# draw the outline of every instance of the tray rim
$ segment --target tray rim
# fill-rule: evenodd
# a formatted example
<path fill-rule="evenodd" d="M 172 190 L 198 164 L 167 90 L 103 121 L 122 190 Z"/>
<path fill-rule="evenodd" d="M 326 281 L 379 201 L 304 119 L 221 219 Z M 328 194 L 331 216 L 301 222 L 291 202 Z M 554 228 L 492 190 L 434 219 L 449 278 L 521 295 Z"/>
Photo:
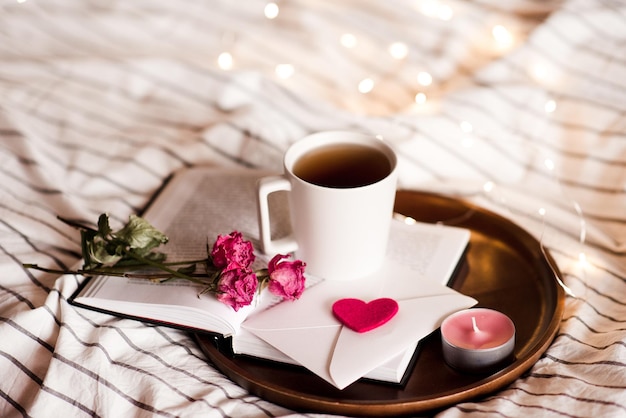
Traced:
<path fill-rule="evenodd" d="M 555 293 L 554 312 L 544 332 L 527 351 L 522 358 L 517 358 L 513 363 L 501 370 L 482 379 L 452 391 L 442 393 L 435 397 L 420 399 L 416 398 L 402 401 L 392 400 L 343 400 L 308 394 L 277 384 L 255 381 L 245 377 L 246 373 L 239 365 L 227 366 L 221 358 L 226 356 L 217 347 L 200 334 L 195 334 L 195 339 L 204 353 L 219 370 L 236 383 L 250 392 L 264 399 L 289 408 L 316 412 L 347 415 L 376 416 L 400 415 L 422 413 L 443 408 L 461 402 L 489 394 L 513 382 L 537 362 L 553 341 L 559 329 L 565 305 L 565 293 L 559 282 L 563 280 L 562 274 L 548 249 L 543 247 L 530 233 L 514 222 L 490 210 L 463 199 L 443 194 L 413 190 L 397 190 L 399 195 L 425 196 L 448 201 L 497 220 L 510 228 L 537 247 L 554 276 L 554 287 Z"/>

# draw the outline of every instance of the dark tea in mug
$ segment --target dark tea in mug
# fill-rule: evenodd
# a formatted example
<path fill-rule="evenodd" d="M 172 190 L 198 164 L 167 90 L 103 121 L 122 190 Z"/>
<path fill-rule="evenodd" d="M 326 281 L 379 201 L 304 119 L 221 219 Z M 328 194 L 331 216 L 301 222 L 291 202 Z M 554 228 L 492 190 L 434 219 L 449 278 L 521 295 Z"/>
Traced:
<path fill-rule="evenodd" d="M 295 163 L 292 170 L 295 175 L 301 179 L 310 183 L 329 188 L 348 188 L 359 187 L 375 183 L 387 177 L 392 172 L 392 165 L 387 156 L 381 151 L 373 147 L 351 143 L 347 144 L 335 144 L 322 147 L 309 152 L 300 157 Z"/>

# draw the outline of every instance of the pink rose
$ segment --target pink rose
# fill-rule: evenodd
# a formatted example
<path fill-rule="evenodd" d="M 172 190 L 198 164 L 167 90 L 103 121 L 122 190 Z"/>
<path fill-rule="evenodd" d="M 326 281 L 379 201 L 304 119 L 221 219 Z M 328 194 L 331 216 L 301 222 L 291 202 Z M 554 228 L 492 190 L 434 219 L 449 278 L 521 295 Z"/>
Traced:
<path fill-rule="evenodd" d="M 269 288 L 270 292 L 289 300 L 294 300 L 299 298 L 305 289 L 305 281 L 304 272 L 306 264 L 300 260 L 290 261 L 282 261 L 290 256 L 278 254 L 271 259 L 268 265 L 269 281 Z"/>
<path fill-rule="evenodd" d="M 227 235 L 218 235 L 217 239 L 213 247 L 211 254 L 213 263 L 217 268 L 227 270 L 238 268 L 247 269 L 255 259 L 253 248 L 251 242 L 244 240 L 242 234 L 236 230 Z"/>
<path fill-rule="evenodd" d="M 217 299 L 223 303 L 230 306 L 236 311 L 245 306 L 250 305 L 256 292 L 258 283 L 256 274 L 249 269 L 235 268 L 234 269 L 226 270 L 221 273 L 217 288 Z"/>

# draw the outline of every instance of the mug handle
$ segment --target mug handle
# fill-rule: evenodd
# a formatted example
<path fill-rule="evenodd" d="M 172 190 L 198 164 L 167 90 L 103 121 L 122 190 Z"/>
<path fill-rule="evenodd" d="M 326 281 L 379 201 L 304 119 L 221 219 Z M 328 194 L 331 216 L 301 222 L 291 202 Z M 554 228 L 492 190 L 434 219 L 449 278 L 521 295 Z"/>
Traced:
<path fill-rule="evenodd" d="M 271 223 L 268 199 L 270 194 L 280 191 L 291 191 L 291 184 L 288 179 L 283 176 L 269 176 L 259 179 L 257 186 L 257 211 L 261 242 L 261 250 L 266 254 L 286 254 L 297 250 L 297 243 L 293 234 L 279 239 L 272 240 L 271 233 Z"/>

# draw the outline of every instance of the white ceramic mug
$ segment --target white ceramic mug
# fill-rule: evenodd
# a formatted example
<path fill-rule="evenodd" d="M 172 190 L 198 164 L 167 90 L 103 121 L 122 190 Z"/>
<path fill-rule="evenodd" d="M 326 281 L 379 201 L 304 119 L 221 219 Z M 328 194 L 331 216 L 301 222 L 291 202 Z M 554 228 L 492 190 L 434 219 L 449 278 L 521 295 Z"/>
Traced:
<path fill-rule="evenodd" d="M 392 148 L 382 140 L 372 136 L 354 132 L 328 131 L 310 135 L 294 143 L 284 155 L 284 175 L 261 178 L 258 185 L 258 212 L 262 251 L 269 255 L 295 251 L 296 257 L 307 263 L 307 273 L 329 280 L 350 280 L 360 278 L 376 271 L 381 265 L 385 257 L 395 197 L 397 174 L 397 157 Z M 373 173 L 374 162 L 357 161 L 357 154 L 372 150 L 388 164 L 387 168 L 376 177 L 359 179 L 361 183 L 336 184 L 314 183 L 310 176 L 303 172 L 302 166 L 307 159 L 318 158 L 317 164 L 311 166 L 319 168 L 322 172 L 358 164 L 337 177 L 348 178 L 354 173 Z M 290 217 L 293 234 L 272 241 L 268 200 L 270 194 L 279 191 L 288 191 Z M 351 147 L 346 161 L 335 163 L 327 156 L 313 157 L 315 153 L 325 152 L 334 147 Z"/>

